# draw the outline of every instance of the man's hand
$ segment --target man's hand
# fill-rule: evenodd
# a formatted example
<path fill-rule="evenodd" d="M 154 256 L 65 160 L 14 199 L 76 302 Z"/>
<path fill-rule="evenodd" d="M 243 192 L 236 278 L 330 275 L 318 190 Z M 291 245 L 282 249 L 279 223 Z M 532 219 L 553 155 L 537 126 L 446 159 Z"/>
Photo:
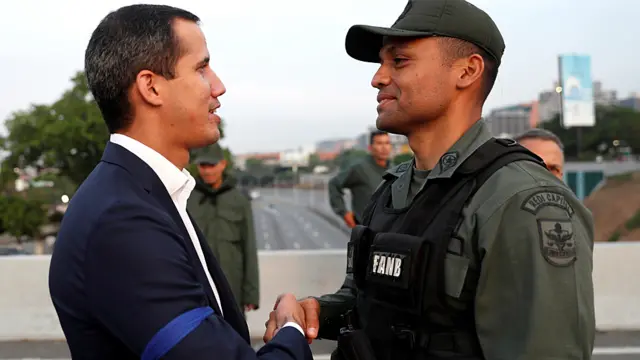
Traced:
<path fill-rule="evenodd" d="M 319 322 L 320 306 L 317 300 L 313 298 L 307 298 L 296 302 L 296 305 L 298 309 L 298 312 L 303 319 L 303 323 L 298 322 L 302 327 L 310 344 L 318 336 Z M 278 325 L 277 308 L 279 308 L 284 298 L 282 296 L 278 298 L 274 307 L 275 311 L 270 312 L 270 317 L 265 324 L 266 330 L 262 340 L 266 343 L 272 339 L 282 325 Z"/>
<path fill-rule="evenodd" d="M 344 216 L 343 218 L 346 224 L 349 228 L 352 228 L 356 226 L 355 216 L 354 216 L 353 212 L 347 212 Z"/>

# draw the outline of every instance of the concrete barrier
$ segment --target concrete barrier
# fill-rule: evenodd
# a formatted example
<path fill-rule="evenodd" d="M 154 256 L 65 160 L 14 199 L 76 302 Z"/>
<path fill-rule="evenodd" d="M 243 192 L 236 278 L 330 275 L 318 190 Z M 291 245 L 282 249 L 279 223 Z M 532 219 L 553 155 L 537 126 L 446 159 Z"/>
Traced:
<path fill-rule="evenodd" d="M 48 271 L 50 256 L 11 256 L 0 258 L 0 341 L 19 340 L 56 340 L 64 338 L 49 296 L 48 287 Z M 277 296 L 284 292 L 292 292 L 299 297 L 329 293 L 335 291 L 343 282 L 346 260 L 345 250 L 315 250 L 309 251 L 292 250 L 288 251 L 259 251 L 261 287 L 261 307 L 258 311 L 247 313 L 247 320 L 252 336 L 258 338 L 262 337 L 265 322 Z M 635 276 L 640 273 L 640 243 L 596 244 L 594 259 L 594 283 L 597 326 L 599 330 L 640 330 L 640 281 L 634 280 Z"/>

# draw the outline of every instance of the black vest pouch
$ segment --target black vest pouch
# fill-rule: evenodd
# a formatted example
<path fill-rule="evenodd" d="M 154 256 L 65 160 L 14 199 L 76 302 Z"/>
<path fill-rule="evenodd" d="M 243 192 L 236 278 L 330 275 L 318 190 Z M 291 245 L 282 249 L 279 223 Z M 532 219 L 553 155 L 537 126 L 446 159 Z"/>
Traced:
<path fill-rule="evenodd" d="M 394 233 L 376 233 L 370 248 L 365 285 L 367 295 L 375 305 L 383 308 L 388 311 L 406 314 L 410 317 L 422 315 L 424 291 L 428 286 L 428 281 L 425 277 L 425 271 L 433 250 L 430 243 L 419 237 L 410 235 Z"/>
<path fill-rule="evenodd" d="M 353 274 L 357 289 L 363 289 L 366 278 L 366 274 L 370 248 L 375 234 L 373 230 L 368 227 L 361 225 L 356 225 L 352 230 L 350 240 L 347 245 L 347 274 Z"/>

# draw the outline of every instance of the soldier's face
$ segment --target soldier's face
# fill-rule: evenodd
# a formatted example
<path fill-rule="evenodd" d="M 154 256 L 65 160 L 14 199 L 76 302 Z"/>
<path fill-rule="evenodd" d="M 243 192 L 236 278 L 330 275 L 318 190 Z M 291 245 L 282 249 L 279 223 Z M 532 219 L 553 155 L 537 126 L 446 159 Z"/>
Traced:
<path fill-rule="evenodd" d="M 381 134 L 374 137 L 372 142 L 369 147 L 370 152 L 373 158 L 379 160 L 383 160 L 385 161 L 389 159 L 391 151 L 391 145 L 390 138 L 388 134 Z"/>
<path fill-rule="evenodd" d="M 216 184 L 222 181 L 222 175 L 224 170 L 226 166 L 226 160 L 222 160 L 214 164 L 208 163 L 198 165 L 198 170 L 201 177 L 203 181 L 207 184 Z"/>
<path fill-rule="evenodd" d="M 542 158 L 550 172 L 552 172 L 555 176 L 561 180 L 563 180 L 563 176 L 564 158 L 563 153 L 559 146 L 553 141 L 541 139 L 524 139 L 520 141 L 521 145 L 527 148 L 532 152 Z"/>
<path fill-rule="evenodd" d="M 385 40 L 385 44 L 380 52 L 381 65 L 372 80 L 372 86 L 379 89 L 376 125 L 378 129 L 399 134 L 407 135 L 413 130 L 422 126 L 430 120 L 441 117 L 447 109 L 447 105 L 452 97 L 455 86 L 450 85 L 450 77 L 447 72 L 441 49 L 436 38 L 405 39 L 399 38 L 390 38 Z"/>

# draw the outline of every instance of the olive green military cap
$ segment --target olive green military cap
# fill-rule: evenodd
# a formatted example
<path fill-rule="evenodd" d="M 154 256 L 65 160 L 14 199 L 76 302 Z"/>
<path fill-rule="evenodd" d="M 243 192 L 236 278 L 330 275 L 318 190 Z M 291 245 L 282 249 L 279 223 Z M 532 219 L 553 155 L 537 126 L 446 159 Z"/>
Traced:
<path fill-rule="evenodd" d="M 488 14 L 465 0 L 410 0 L 402 13 L 390 28 L 366 25 L 355 25 L 350 28 L 346 37 L 346 50 L 349 56 L 357 60 L 368 62 L 379 63 L 379 52 L 383 45 L 383 38 L 388 37 L 427 37 L 434 36 L 451 37 L 470 42 L 481 48 L 494 58 L 499 66 L 505 47 L 504 40 L 497 26 Z"/>
<path fill-rule="evenodd" d="M 199 164 L 217 164 L 219 161 L 224 160 L 224 152 L 218 143 L 217 143 L 201 148 L 192 151 L 192 158 L 194 159 L 194 163 Z"/>

